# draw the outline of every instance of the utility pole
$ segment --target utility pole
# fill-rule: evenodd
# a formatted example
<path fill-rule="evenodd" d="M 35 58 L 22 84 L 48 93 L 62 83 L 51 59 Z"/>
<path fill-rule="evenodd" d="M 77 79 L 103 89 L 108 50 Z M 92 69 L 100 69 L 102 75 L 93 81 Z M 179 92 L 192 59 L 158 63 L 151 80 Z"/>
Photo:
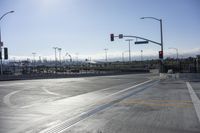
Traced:
<path fill-rule="evenodd" d="M 134 40 L 132 39 L 127 39 L 124 41 L 128 41 L 129 43 L 129 62 L 131 62 L 131 49 L 130 42 Z"/>
<path fill-rule="evenodd" d="M 107 54 L 108 49 L 107 48 L 103 49 L 105 50 L 105 62 L 107 62 L 108 61 Z"/>

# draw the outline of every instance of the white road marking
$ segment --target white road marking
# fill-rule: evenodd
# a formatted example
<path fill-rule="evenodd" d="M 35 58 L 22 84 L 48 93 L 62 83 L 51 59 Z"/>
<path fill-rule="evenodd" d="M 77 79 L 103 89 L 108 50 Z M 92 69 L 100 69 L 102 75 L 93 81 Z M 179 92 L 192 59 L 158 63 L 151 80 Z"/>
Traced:
<path fill-rule="evenodd" d="M 58 120 L 51 122 L 45 125 L 48 126 L 52 126 L 61 122 L 61 120 Z"/>
<path fill-rule="evenodd" d="M 21 108 L 23 109 L 32 107 L 40 104 L 41 103 L 36 103 L 32 104 L 20 107 Z"/>
<path fill-rule="evenodd" d="M 189 82 L 186 82 L 188 88 L 192 101 L 195 108 L 196 113 L 199 121 L 200 123 L 200 101 L 193 89 Z"/>
<path fill-rule="evenodd" d="M 138 84 L 136 85 L 134 85 L 125 89 L 119 91 L 107 96 L 106 97 L 108 97 L 119 94 L 120 93 L 127 91 L 136 87 L 144 84 L 149 82 L 154 81 L 152 79 Z M 105 98 L 105 97 L 104 97 L 104 98 Z"/>
<path fill-rule="evenodd" d="M 59 96 L 60 94 L 53 92 L 50 91 L 43 87 L 42 89 L 47 93 L 53 95 Z"/>
<path fill-rule="evenodd" d="M 10 101 L 11 96 L 19 92 L 20 91 L 22 90 L 17 90 L 19 91 L 14 91 L 8 94 L 3 98 L 3 102 L 8 106 L 12 108 L 13 107 L 15 107 L 15 105 L 13 105 Z"/>
<path fill-rule="evenodd" d="M 87 119 L 85 118 L 84 118 L 75 122 L 76 123 L 69 124 L 69 126 L 68 126 L 63 129 L 59 129 L 58 127 L 63 125 L 64 124 L 68 123 L 72 120 L 76 118 L 81 117 L 83 115 L 88 113 L 89 112 L 84 112 L 74 117 L 68 119 L 60 123 L 54 125 L 39 132 L 40 133 L 44 133 L 51 132 L 52 129 L 54 131 L 55 129 L 57 133 L 61 133 L 65 131 L 71 127 L 77 124 L 85 119 Z M 129 90 L 139 86 L 150 82 L 154 80 L 149 80 L 144 82 L 143 82 L 136 85 L 134 85 L 130 87 L 124 89 L 116 92 L 110 95 L 103 97 L 103 99 L 106 98 L 108 98 L 114 95 L 116 95 Z M 88 117 L 86 117 L 88 118 L 92 116 L 92 115 Z"/>

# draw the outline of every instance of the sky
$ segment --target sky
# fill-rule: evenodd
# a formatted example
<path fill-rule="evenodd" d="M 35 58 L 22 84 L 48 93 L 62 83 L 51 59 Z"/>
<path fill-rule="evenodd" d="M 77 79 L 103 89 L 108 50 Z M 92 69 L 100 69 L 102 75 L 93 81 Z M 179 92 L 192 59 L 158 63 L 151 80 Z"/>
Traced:
<path fill-rule="evenodd" d="M 0 16 L 9 11 L 14 10 L 15 12 L 3 18 L 0 23 L 3 43 L 6 48 L 8 46 L 10 58 L 32 58 L 32 53 L 36 53 L 36 59 L 40 56 L 43 58 L 54 58 L 54 51 L 52 47 L 58 47 L 62 48 L 62 57 L 66 59 L 65 54 L 66 52 L 71 54 L 74 59 L 76 55 L 80 59 L 88 58 L 97 59 L 101 59 L 105 58 L 105 53 L 104 49 L 107 48 L 108 56 L 109 59 L 117 57 L 121 57 L 123 51 L 127 57 L 128 43 L 124 40 L 128 38 L 121 39 L 115 38 L 115 42 L 111 42 L 109 37 L 110 33 L 119 34 L 141 36 L 155 41 L 160 42 L 160 28 L 159 22 L 151 19 L 139 19 L 146 16 L 158 18 L 163 20 L 164 53 L 165 57 L 175 56 L 175 50 L 169 48 L 171 47 L 178 48 L 180 56 L 185 56 L 185 54 L 190 53 L 194 55 L 200 53 L 200 0 L 0 0 Z M 133 59 L 140 55 L 140 51 L 143 50 L 143 55 L 146 56 L 158 55 L 158 51 L 160 50 L 160 46 L 152 43 L 140 45 L 134 45 L 135 38 L 131 45 L 131 53 Z"/>

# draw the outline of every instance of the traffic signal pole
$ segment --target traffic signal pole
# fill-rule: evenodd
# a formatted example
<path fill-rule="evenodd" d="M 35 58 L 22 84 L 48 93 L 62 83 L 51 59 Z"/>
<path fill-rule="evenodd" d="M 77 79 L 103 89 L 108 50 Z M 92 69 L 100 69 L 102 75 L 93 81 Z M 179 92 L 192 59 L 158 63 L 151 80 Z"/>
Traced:
<path fill-rule="evenodd" d="M 163 55 L 163 37 L 162 24 L 162 19 L 159 19 L 160 23 L 160 27 L 161 41 L 161 49 Z M 162 56 L 160 63 L 161 63 L 160 66 L 160 72 L 163 72 L 163 58 Z"/>
<path fill-rule="evenodd" d="M 143 40 L 144 43 L 150 42 L 158 45 L 161 46 L 161 51 L 159 51 L 159 53 L 162 52 L 162 57 L 160 59 L 160 72 L 163 72 L 163 39 L 162 35 L 163 37 L 162 32 L 162 27 L 161 29 L 161 42 L 160 43 L 149 39 L 137 36 L 128 35 L 124 35 L 120 34 L 119 36 L 114 36 L 114 34 L 110 34 L 110 37 L 111 41 L 115 41 L 114 40 L 115 37 L 119 37 L 121 39 L 124 37 L 130 38 L 134 38 Z M 161 28 L 162 26 L 162 21 L 160 21 L 161 23 Z M 137 44 L 143 44 L 141 43 L 134 43 Z"/>

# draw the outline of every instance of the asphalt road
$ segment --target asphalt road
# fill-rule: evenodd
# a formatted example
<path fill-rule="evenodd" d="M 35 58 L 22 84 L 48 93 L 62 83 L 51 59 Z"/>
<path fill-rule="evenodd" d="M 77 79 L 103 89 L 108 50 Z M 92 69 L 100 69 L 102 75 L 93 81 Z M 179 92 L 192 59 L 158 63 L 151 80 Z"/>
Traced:
<path fill-rule="evenodd" d="M 31 133 L 35 133 L 39 132 L 44 133 L 64 132 L 93 133 L 178 133 L 200 133 L 200 123 L 198 114 L 200 114 L 199 91 L 200 82 L 187 82 L 180 80 L 159 80 L 157 75 L 153 74 L 131 74 L 129 75 L 101 76 L 97 77 L 77 78 L 55 79 L 34 80 L 12 81 L 8 81 L 0 82 L 0 133 L 22 133 L 26 132 Z"/>

